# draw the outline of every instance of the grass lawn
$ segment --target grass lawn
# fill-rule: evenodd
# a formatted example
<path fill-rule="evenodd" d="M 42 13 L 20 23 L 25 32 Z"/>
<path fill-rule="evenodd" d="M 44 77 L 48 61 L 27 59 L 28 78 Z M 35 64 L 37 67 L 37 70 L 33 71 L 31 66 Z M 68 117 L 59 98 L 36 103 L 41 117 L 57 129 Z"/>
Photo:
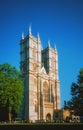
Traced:
<path fill-rule="evenodd" d="M 51 129 L 56 130 L 66 130 L 64 129 L 69 130 L 83 130 L 83 123 L 0 123 L 0 130 L 45 130 L 43 129 L 48 130 L 53 130 Z"/>
<path fill-rule="evenodd" d="M 45 126 L 46 124 L 46 126 L 50 125 L 54 126 L 61 125 L 59 126 L 63 125 L 61 126 L 69 125 L 67 126 L 71 125 L 69 126 L 75 125 L 73 126 L 83 125 L 83 123 L 10 123 L 2 122 L 1 124 L 0 122 L 0 126 L 5 125 L 5 126 L 8 125 L 12 125 L 16 126 L 17 125 L 22 125 L 20 126 L 25 125 L 32 126 L 39 125 L 43 126 L 44 125 Z"/>

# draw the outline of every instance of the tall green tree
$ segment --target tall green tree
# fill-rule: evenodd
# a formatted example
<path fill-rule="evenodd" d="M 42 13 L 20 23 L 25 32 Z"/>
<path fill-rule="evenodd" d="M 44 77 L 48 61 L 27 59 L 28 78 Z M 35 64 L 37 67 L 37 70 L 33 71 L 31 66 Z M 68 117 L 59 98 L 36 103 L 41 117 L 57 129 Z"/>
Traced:
<path fill-rule="evenodd" d="M 5 64 L 0 64 L 0 119 L 3 120 L 7 120 L 11 121 L 13 117 L 14 118 L 16 116 L 20 109 L 21 102 L 23 97 L 23 83 L 21 78 L 21 74 L 20 71 L 18 71 L 14 66 L 13 68 L 10 64 L 6 63 L 3 63 Z"/>
<path fill-rule="evenodd" d="M 74 114 L 78 115 L 83 116 L 83 68 L 81 68 L 79 72 L 78 78 L 77 79 L 77 83 L 72 83 L 71 88 L 71 96 L 72 96 L 71 100 L 70 100 L 66 102 L 65 100 L 64 105 L 65 110 L 66 108 L 72 110 L 74 110 Z"/>

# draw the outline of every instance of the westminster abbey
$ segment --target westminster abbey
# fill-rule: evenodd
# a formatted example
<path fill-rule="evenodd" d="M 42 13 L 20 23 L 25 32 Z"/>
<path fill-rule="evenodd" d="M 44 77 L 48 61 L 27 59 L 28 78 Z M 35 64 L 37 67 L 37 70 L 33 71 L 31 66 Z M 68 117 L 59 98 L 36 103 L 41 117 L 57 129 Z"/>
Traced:
<path fill-rule="evenodd" d="M 29 29 L 28 33 L 26 37 L 25 38 L 23 33 L 22 35 L 22 39 L 20 41 L 20 69 L 22 73 L 22 77 L 24 84 L 24 96 L 22 106 L 21 115 L 22 119 L 26 120 L 30 122 L 31 121 L 36 122 L 34 121 L 40 120 L 49 121 L 49 122 L 53 120 L 54 116 L 54 111 L 60 109 L 60 82 L 58 76 L 58 53 L 56 47 L 54 48 L 51 47 L 50 42 L 49 40 L 48 43 L 47 48 L 43 49 L 42 48 L 41 42 L 39 34 L 35 37 L 33 36 L 31 31 L 31 27 L 29 27 Z"/>

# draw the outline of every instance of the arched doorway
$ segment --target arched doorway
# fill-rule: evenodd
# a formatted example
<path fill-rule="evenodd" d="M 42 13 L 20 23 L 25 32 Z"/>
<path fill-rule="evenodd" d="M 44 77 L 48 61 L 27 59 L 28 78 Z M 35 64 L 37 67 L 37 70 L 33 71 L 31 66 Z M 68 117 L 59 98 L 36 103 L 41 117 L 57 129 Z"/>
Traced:
<path fill-rule="evenodd" d="M 51 122 L 51 114 L 49 112 L 46 116 L 46 120 L 47 122 Z"/>

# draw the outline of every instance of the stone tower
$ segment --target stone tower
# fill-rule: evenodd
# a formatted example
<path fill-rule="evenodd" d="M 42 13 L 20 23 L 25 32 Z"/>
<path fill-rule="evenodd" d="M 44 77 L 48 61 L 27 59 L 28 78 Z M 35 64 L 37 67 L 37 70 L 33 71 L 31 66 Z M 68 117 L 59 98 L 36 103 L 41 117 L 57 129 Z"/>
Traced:
<path fill-rule="evenodd" d="M 30 26 L 29 29 L 28 34 L 25 38 L 24 35 L 25 34 L 22 34 L 22 38 L 20 42 L 20 69 L 22 73 L 22 77 L 24 84 L 24 97 L 22 105 L 21 115 L 22 119 L 29 121 L 44 120 L 52 121 L 53 119 L 53 117 L 54 111 L 60 109 L 60 82 L 58 76 L 58 53 L 56 47 L 55 49 L 51 48 L 50 43 L 50 41 L 48 41 L 48 46 L 43 51 L 42 48 L 40 37 L 38 32 L 37 38 L 36 38 L 32 35 L 31 28 Z"/>

